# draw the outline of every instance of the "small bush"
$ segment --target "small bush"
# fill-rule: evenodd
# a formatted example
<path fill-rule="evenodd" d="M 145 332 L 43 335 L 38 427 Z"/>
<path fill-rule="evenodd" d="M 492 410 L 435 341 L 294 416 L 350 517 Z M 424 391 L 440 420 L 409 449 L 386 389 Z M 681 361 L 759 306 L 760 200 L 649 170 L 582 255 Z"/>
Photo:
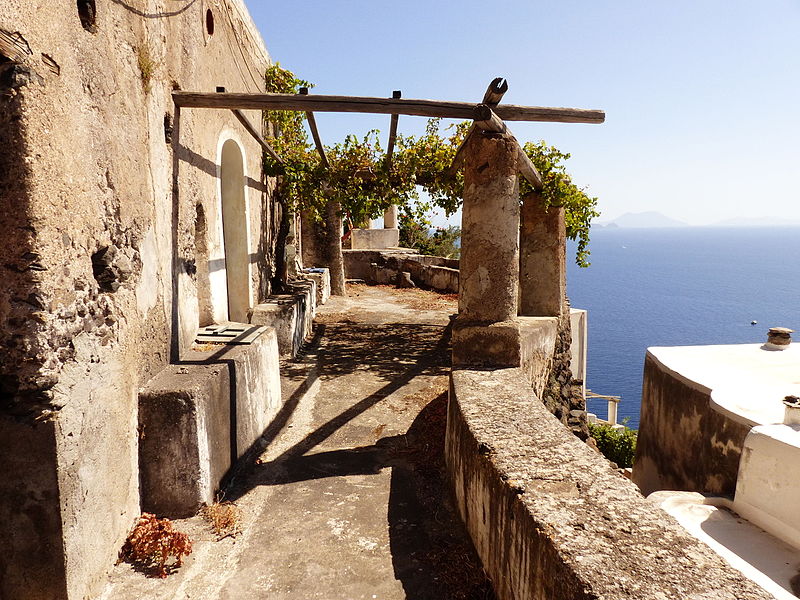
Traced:
<path fill-rule="evenodd" d="M 120 554 L 120 559 L 129 562 L 139 569 L 146 572 L 154 572 L 159 578 L 165 578 L 168 574 L 166 562 L 172 555 L 177 559 L 174 568 L 180 567 L 182 563 L 182 556 L 192 554 L 192 544 L 187 534 L 174 530 L 172 522 L 168 519 L 158 519 L 155 515 L 148 513 L 143 513 L 124 545 Z"/>
<path fill-rule="evenodd" d="M 637 435 L 637 431 L 626 427 L 622 429 L 615 429 L 611 426 L 607 424 L 591 424 L 590 422 L 589 427 L 590 435 L 595 439 L 598 448 L 605 457 L 616 464 L 621 468 L 632 467 L 635 454 Z"/>
<path fill-rule="evenodd" d="M 152 58 L 148 46 L 141 46 L 136 50 L 137 58 L 137 62 L 140 70 L 143 89 L 146 93 L 150 93 L 152 85 L 151 82 L 156 70 L 156 64 Z"/>
<path fill-rule="evenodd" d="M 399 219 L 400 241 L 401 246 L 415 249 L 422 254 L 456 259 L 460 258 L 460 247 L 461 227 L 453 226 L 432 228 L 428 218 L 415 218 L 406 214 L 401 214 Z"/>
<path fill-rule="evenodd" d="M 213 504 L 203 507 L 200 512 L 204 519 L 210 524 L 216 535 L 218 540 L 228 537 L 234 537 L 242 532 L 241 528 L 242 516 L 241 510 L 234 502 L 215 502 Z"/>

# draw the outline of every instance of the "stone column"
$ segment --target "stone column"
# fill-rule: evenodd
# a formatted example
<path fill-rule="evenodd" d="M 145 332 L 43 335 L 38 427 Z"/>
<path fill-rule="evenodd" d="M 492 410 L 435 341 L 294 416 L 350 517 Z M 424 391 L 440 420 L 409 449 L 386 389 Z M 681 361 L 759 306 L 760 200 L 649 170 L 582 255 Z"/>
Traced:
<path fill-rule="evenodd" d="M 398 209 L 397 205 L 391 205 L 384 213 L 383 219 L 384 221 L 384 229 L 393 229 L 398 228 Z"/>
<path fill-rule="evenodd" d="M 519 278 L 519 196 L 517 158 L 517 141 L 505 136 L 472 135 L 465 150 L 465 182 L 462 215 L 462 246 L 460 266 L 459 301 L 459 314 L 454 326 L 453 337 L 453 365 L 518 366 L 520 362 L 520 342 L 519 327 L 516 320 Z"/>
<path fill-rule="evenodd" d="M 526 316 L 548 316 L 561 317 L 565 310 L 566 288 L 566 237 L 563 207 L 552 206 L 544 208 L 540 192 L 532 192 L 523 198 L 521 213 L 520 244 L 520 277 L 519 314 Z"/>

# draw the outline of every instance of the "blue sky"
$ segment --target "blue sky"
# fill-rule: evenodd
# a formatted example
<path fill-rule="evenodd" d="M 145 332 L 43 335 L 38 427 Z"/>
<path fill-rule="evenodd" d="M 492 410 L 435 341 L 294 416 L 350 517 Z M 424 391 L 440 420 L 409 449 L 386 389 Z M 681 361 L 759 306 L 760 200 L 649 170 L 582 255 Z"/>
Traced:
<path fill-rule="evenodd" d="M 513 123 L 513 130 L 520 141 L 544 139 L 573 155 L 567 165 L 576 182 L 598 197 L 604 221 L 624 213 L 653 210 L 698 225 L 735 217 L 782 216 L 800 220 L 800 0 L 659 2 L 620 0 L 530 2 L 519 0 L 494 2 L 374 1 L 281 2 L 245 0 L 274 60 L 316 84 L 314 93 L 387 96 L 399 88 L 407 98 L 479 101 L 490 79 L 504 75 L 511 87 L 503 100 L 516 104 L 604 109 L 607 115 L 604 125 Z M 389 117 L 348 114 L 319 114 L 317 118 L 324 143 L 333 144 L 349 133 L 361 134 L 374 127 L 387 136 Z M 424 126 L 424 118 L 400 117 L 400 132 L 417 134 Z"/>

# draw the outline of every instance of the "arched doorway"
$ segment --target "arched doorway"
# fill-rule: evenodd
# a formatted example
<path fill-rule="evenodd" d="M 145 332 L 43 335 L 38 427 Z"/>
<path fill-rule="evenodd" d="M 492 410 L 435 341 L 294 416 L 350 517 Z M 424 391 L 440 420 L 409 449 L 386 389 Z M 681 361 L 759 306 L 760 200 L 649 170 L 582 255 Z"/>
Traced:
<path fill-rule="evenodd" d="M 238 144 L 232 140 L 227 140 L 222 147 L 220 172 L 223 233 L 229 320 L 236 322 L 247 322 L 247 313 L 250 307 L 249 254 L 249 246 L 244 178 L 244 164 L 242 152 Z"/>

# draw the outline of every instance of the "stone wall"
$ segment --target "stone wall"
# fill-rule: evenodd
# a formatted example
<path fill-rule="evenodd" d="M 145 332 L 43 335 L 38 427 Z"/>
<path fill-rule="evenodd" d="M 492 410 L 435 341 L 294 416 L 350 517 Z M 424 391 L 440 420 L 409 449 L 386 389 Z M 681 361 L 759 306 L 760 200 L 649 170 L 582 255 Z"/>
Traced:
<path fill-rule="evenodd" d="M 403 271 L 409 273 L 412 281 L 418 286 L 444 293 L 458 293 L 459 277 L 458 260 L 417 254 L 408 250 L 374 250 L 352 249 L 343 251 L 346 277 L 352 279 L 360 279 L 373 284 L 396 284 Z"/>
<path fill-rule="evenodd" d="M 645 360 L 640 423 L 633 474 L 633 479 L 645 494 L 660 490 L 682 490 L 734 497 L 739 464 L 745 439 L 751 427 L 714 409 L 711 402 L 711 389 L 694 383 L 675 373 L 648 351 Z"/>
<path fill-rule="evenodd" d="M 445 452 L 447 465 L 459 510 L 499 599 L 570 600 L 597 598 L 620 599 L 711 598 L 721 600 L 765 599 L 772 597 L 727 564 L 709 548 L 692 537 L 658 507 L 644 499 L 633 484 L 610 467 L 610 463 L 571 434 L 535 397 L 521 368 L 487 370 L 454 370 L 451 379 Z"/>
<path fill-rule="evenodd" d="M 0 4 L 0 212 L 3 287 L 0 292 L 0 426 L 5 451 L 0 454 L 0 470 L 4 475 L 0 506 L 4 552 L 0 560 L 0 596 L 24 600 L 92 597 L 139 512 L 137 390 L 188 348 L 199 325 L 228 318 L 229 301 L 226 274 L 236 266 L 241 272 L 235 298 L 238 306 L 252 306 L 268 294 L 274 254 L 274 210 L 261 167 L 261 149 L 229 111 L 174 110 L 172 89 L 261 92 L 269 56 L 241 0 L 201 0 L 186 3 L 85 1 L 52 3 L 8 0 Z M 226 252 L 222 205 L 226 192 L 237 201 L 235 217 L 245 235 L 235 261 Z M 260 112 L 248 112 L 249 119 L 259 125 Z"/>

